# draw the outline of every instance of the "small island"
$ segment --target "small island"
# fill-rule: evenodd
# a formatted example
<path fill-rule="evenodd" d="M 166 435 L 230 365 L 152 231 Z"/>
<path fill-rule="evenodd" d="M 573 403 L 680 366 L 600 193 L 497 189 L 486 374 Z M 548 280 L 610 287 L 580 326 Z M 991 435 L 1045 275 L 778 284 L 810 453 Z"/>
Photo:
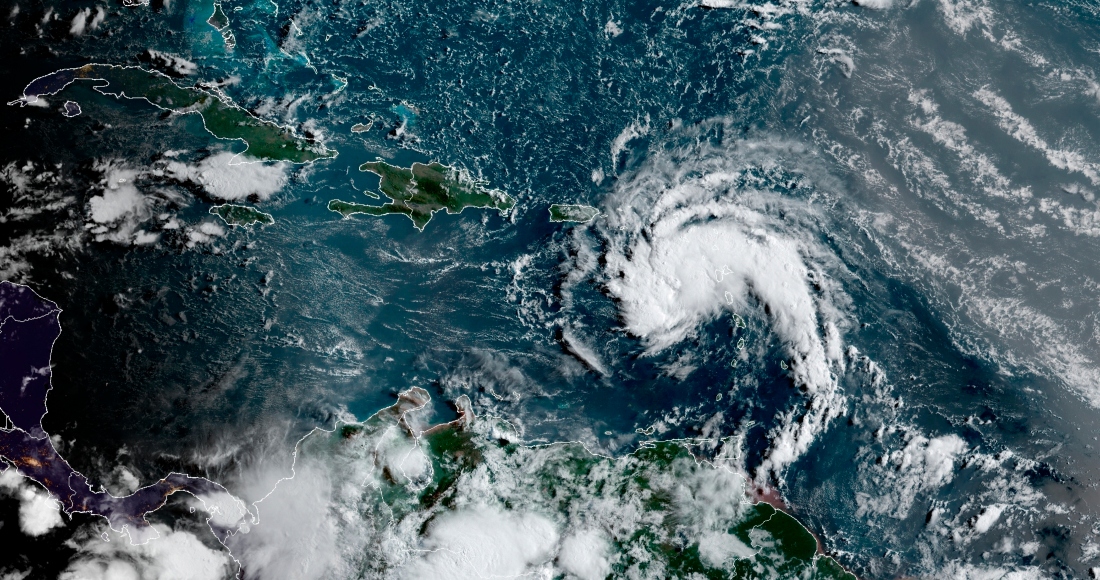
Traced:
<path fill-rule="evenodd" d="M 273 217 L 269 214 L 257 210 L 251 207 L 231 204 L 224 204 L 209 208 L 209 213 L 217 215 L 228 224 L 234 226 L 250 226 L 254 224 L 269 225 L 274 223 Z"/>
<path fill-rule="evenodd" d="M 67 101 L 63 104 L 62 111 L 62 115 L 66 117 L 74 117 L 80 115 L 82 112 L 81 108 L 77 102 L 71 101 Z"/>
<path fill-rule="evenodd" d="M 229 19 L 225 13 L 220 2 L 214 4 L 214 12 L 206 22 L 221 33 L 227 49 L 232 50 L 235 46 L 235 37 L 232 31 L 229 27 L 230 23 Z"/>
<path fill-rule="evenodd" d="M 335 157 L 336 153 L 315 140 L 298 136 L 292 129 L 256 117 L 248 111 L 234 104 L 222 95 L 197 87 L 180 87 L 167 75 L 138 67 L 103 64 L 89 64 L 79 68 L 63 69 L 36 79 L 27 85 L 21 98 L 9 104 L 25 105 L 36 102 L 40 96 L 57 94 L 74 82 L 84 80 L 94 82 L 93 88 L 99 93 L 117 98 L 144 99 L 158 108 L 180 114 L 196 113 L 200 115 L 207 131 L 217 138 L 244 141 L 247 145 L 247 155 L 256 159 L 305 163 L 319 159 Z"/>
<path fill-rule="evenodd" d="M 464 173 L 436 162 L 426 164 L 414 162 L 410 168 L 399 167 L 380 161 L 363 163 L 359 170 L 374 173 L 381 178 L 379 189 L 392 201 L 379 206 L 336 200 L 328 202 L 328 210 L 340 213 L 345 219 L 355 214 L 377 215 L 400 214 L 409 218 L 417 230 L 423 231 L 435 212 L 445 210 L 450 214 L 456 214 L 468 207 L 496 209 L 503 215 L 514 207 L 515 201 L 502 191 L 488 188 Z"/>
<path fill-rule="evenodd" d="M 572 222 L 585 223 L 590 221 L 601 213 L 598 209 L 590 206 L 582 205 L 552 204 L 549 209 L 551 222 Z"/>
<path fill-rule="evenodd" d="M 230 22 L 222 7 L 222 4 L 219 2 L 214 4 L 214 13 L 208 18 L 207 23 L 219 31 L 221 31 L 229 26 Z"/>

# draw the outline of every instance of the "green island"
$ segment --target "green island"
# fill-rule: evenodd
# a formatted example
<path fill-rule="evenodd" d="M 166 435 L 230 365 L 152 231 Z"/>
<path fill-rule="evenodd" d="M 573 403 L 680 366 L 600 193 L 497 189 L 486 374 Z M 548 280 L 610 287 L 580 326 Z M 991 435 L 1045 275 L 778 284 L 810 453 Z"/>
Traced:
<path fill-rule="evenodd" d="M 207 22 L 221 34 L 228 50 L 232 50 L 236 45 L 235 36 L 229 27 L 230 22 L 222 7 L 222 3 L 218 2 L 214 4 L 214 11 Z"/>
<path fill-rule="evenodd" d="M 443 210 L 450 214 L 458 214 L 468 207 L 497 209 L 502 215 L 514 207 L 515 201 L 502 191 L 488 188 L 464 173 L 436 162 L 425 164 L 416 162 L 409 168 L 398 167 L 381 161 L 363 163 L 359 170 L 374 173 L 380 177 L 380 191 L 392 200 L 380 206 L 335 200 L 328 202 L 328 210 L 340 213 L 345 219 L 355 214 L 378 216 L 400 214 L 409 218 L 417 230 L 423 231 L 435 212 Z"/>
<path fill-rule="evenodd" d="M 572 222 L 585 223 L 591 220 L 600 214 L 599 210 L 593 207 L 584 205 L 552 204 L 549 209 L 551 222 Z"/>
<path fill-rule="evenodd" d="M 388 572 L 429 563 L 422 558 L 453 558 L 454 569 L 465 565 L 458 545 L 449 545 L 431 535 L 439 522 L 508 522 L 523 521 L 546 531 L 541 537 L 547 558 L 579 544 L 601 561 L 602 570 L 590 577 L 743 579 L 794 578 L 821 580 L 857 580 L 834 559 L 819 552 L 817 538 L 793 517 L 765 503 L 753 503 L 744 477 L 718 459 L 713 463 L 699 460 L 690 449 L 702 441 L 653 441 L 628 456 L 608 457 L 595 454 L 576 442 L 527 446 L 509 423 L 495 418 L 474 419 L 467 397 L 457 399 L 460 419 L 422 431 L 412 429 L 409 418 L 428 406 L 428 391 L 415 387 L 399 395 L 399 402 L 360 423 L 338 423 L 334 432 L 315 431 L 299 443 L 297 456 L 301 469 L 325 468 L 333 485 L 332 498 L 335 512 L 368 514 L 369 530 L 356 530 L 354 551 L 362 555 L 361 568 Z M 554 578 L 562 577 L 561 563 L 555 563 Z M 426 544 L 440 552 L 434 556 L 422 549 Z"/>
<path fill-rule="evenodd" d="M 206 22 L 219 31 L 220 31 L 228 27 L 230 23 L 228 18 L 224 11 L 220 2 L 214 3 L 214 12 Z"/>
<path fill-rule="evenodd" d="M 218 138 L 245 141 L 248 156 L 258 159 L 306 163 L 319 159 L 335 157 L 336 153 L 315 140 L 299 136 L 292 129 L 256 117 L 246 110 L 232 103 L 225 97 L 198 87 L 181 87 L 166 75 L 138 67 L 103 64 L 89 64 L 78 68 L 60 70 L 32 81 L 24 90 L 24 96 L 18 102 L 25 104 L 33 102 L 40 96 L 56 94 L 76 80 L 99 81 L 93 88 L 102 94 L 120 98 L 144 99 L 159 108 L 181 114 L 196 113 L 200 115 L 207 131 Z"/>
<path fill-rule="evenodd" d="M 257 210 L 251 207 L 231 204 L 224 204 L 209 208 L 209 213 L 217 215 L 228 224 L 234 226 L 250 226 L 254 224 L 269 225 L 274 223 L 273 217 L 269 214 Z"/>

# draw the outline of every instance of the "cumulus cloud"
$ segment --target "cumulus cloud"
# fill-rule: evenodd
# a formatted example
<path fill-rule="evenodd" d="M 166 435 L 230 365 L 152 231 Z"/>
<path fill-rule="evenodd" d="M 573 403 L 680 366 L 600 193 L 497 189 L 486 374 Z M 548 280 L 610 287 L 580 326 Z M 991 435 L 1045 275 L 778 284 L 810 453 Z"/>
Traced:
<path fill-rule="evenodd" d="M 857 494 L 858 511 L 856 516 L 861 517 L 869 514 L 886 515 L 902 519 L 907 517 L 918 495 L 933 491 L 952 481 L 956 470 L 956 463 L 967 450 L 967 445 L 958 435 L 950 434 L 930 439 L 922 435 L 915 435 L 902 449 L 886 454 L 878 463 L 874 479 L 879 485 L 873 486 L 881 492 L 876 497 L 866 493 Z"/>
<path fill-rule="evenodd" d="M 53 499 L 45 492 L 36 492 L 29 488 L 23 488 L 20 497 L 21 503 L 19 512 L 20 516 L 20 524 L 22 531 L 28 535 L 35 536 L 43 535 L 54 528 L 63 526 L 60 510 L 60 503 Z"/>
<path fill-rule="evenodd" d="M 469 509 L 445 513 L 432 522 L 423 544 L 424 555 L 404 568 L 402 578 L 409 580 L 432 580 L 440 578 L 459 580 L 476 580 L 488 577 L 515 577 L 531 574 L 541 568 L 547 568 L 558 540 L 558 532 L 553 522 L 538 514 L 505 512 L 494 506 L 480 506 Z"/>
<path fill-rule="evenodd" d="M 58 167 L 29 162 L 19 163 L 12 162 L 0 168 L 0 183 L 12 196 L 0 216 L 0 222 L 8 231 L 7 245 L 0 247 L 0 278 L 15 281 L 27 281 L 31 267 L 29 257 L 34 256 L 56 256 L 80 248 L 82 241 L 78 229 L 83 222 L 80 215 L 79 199 L 73 192 L 74 184 Z"/>
<path fill-rule="evenodd" d="M 893 8 L 894 0 L 852 0 L 854 4 L 859 7 L 870 8 L 877 10 L 885 10 L 889 8 Z"/>
<path fill-rule="evenodd" d="M 348 526 L 350 534 L 355 535 L 357 525 L 365 525 L 360 514 L 349 514 L 349 519 L 341 520 L 329 511 L 334 507 L 333 484 L 329 469 L 308 460 L 296 462 L 294 477 L 280 482 L 275 490 L 265 496 L 270 474 L 256 474 L 251 495 L 258 495 L 264 498 L 255 504 L 258 512 L 256 523 L 247 532 L 228 537 L 226 543 L 255 576 L 271 580 L 305 580 L 338 577 L 342 564 L 338 545 L 340 526 Z M 346 490 L 350 493 L 361 493 L 362 489 Z M 356 481 L 363 486 L 367 482 Z"/>
<path fill-rule="evenodd" d="M 146 177 L 146 172 L 135 168 L 122 161 L 109 160 L 97 163 L 94 168 L 101 173 L 100 194 L 89 197 L 86 207 L 86 223 L 84 228 L 98 242 L 108 241 L 117 243 L 142 245 L 157 242 L 159 234 L 148 232 L 140 227 L 153 216 L 155 207 L 164 200 L 160 192 L 145 193 L 138 185 L 139 179 Z"/>
<path fill-rule="evenodd" d="M 1016 140 L 1037 150 L 1043 154 L 1051 165 L 1064 171 L 1078 173 L 1086 177 L 1095 186 L 1100 185 L 1100 165 L 1088 160 L 1085 155 L 1078 151 L 1057 148 L 1048 143 L 1028 119 L 1015 112 L 1008 101 L 987 86 L 976 91 L 972 94 L 978 101 L 985 105 L 996 119 L 1001 129 Z"/>
<path fill-rule="evenodd" d="M 180 56 L 152 49 L 148 49 L 145 56 L 145 59 L 159 69 L 173 76 L 181 77 L 194 74 L 198 68 L 197 64 Z"/>
<path fill-rule="evenodd" d="M 107 541 L 97 534 L 76 546 L 80 550 L 60 576 L 61 580 L 223 580 L 236 572 L 237 566 L 227 553 L 206 546 L 194 535 L 188 532 L 173 530 L 163 525 L 156 525 L 156 530 L 160 537 L 145 544 L 134 545 L 124 540 Z"/>
<path fill-rule="evenodd" d="M 1038 580 L 1049 577 L 1037 567 L 1026 567 L 1028 568 L 1001 566 L 980 566 L 956 561 L 949 564 L 937 573 L 937 577 L 953 580 Z"/>
<path fill-rule="evenodd" d="M 144 208 L 144 198 L 132 184 L 137 173 L 135 170 L 108 168 L 105 176 L 106 188 L 101 195 L 92 197 L 89 201 L 89 216 L 92 221 L 101 224 L 117 221 L 128 215 L 141 212 Z"/>
<path fill-rule="evenodd" d="M 82 36 L 86 30 L 96 30 L 105 19 L 106 13 L 102 7 L 97 7 L 94 16 L 90 8 L 81 9 L 74 17 L 70 25 L 70 34 L 74 36 Z"/>
<path fill-rule="evenodd" d="M 1000 518 L 1006 506 L 998 504 L 985 507 L 971 522 L 971 527 L 976 535 L 984 534 L 989 531 L 992 527 Z"/>
<path fill-rule="evenodd" d="M 576 532 L 566 537 L 562 542 L 557 559 L 557 563 L 562 570 L 582 580 L 603 580 L 611 571 L 611 565 L 608 559 L 608 541 L 604 534 L 598 530 L 589 529 Z"/>
<path fill-rule="evenodd" d="M 426 391 L 413 389 L 402 394 L 400 402 L 361 423 L 340 424 L 332 433 L 317 429 L 298 442 L 291 477 L 283 477 L 269 493 L 273 471 L 257 465 L 243 477 L 244 497 L 257 497 L 258 518 L 225 540 L 251 577 L 309 579 L 360 576 L 412 579 L 546 578 L 601 579 L 622 568 L 624 577 L 670 577 L 665 551 L 652 546 L 696 547 L 706 564 L 732 571 L 742 558 L 753 558 L 751 565 L 774 569 L 783 559 L 774 549 L 777 539 L 760 529 L 741 534 L 733 531 L 751 511 L 745 478 L 725 461 L 730 458 L 718 453 L 715 463 L 703 462 L 686 452 L 670 448 L 674 458 L 657 460 L 639 455 L 600 458 L 578 443 L 526 446 L 507 422 L 496 418 L 472 420 L 463 427 L 462 444 L 446 452 L 420 443 L 429 400 Z M 433 464 L 448 470 L 452 477 L 420 479 L 430 462 L 416 454 L 429 453 Z M 451 461 L 471 457 L 478 459 L 460 468 Z M 448 483 L 422 496 L 431 481 Z M 230 506 L 234 518 L 241 509 Z M 548 477 L 556 483 L 548 490 Z"/>
<path fill-rule="evenodd" d="M 226 231 L 225 227 L 218 223 L 211 220 L 206 220 L 195 225 L 194 227 L 188 228 L 186 246 L 190 248 L 203 244 L 207 244 L 225 235 Z"/>
<path fill-rule="evenodd" d="M 71 22 L 70 30 L 69 32 L 74 36 L 79 36 L 83 34 L 87 23 L 87 20 L 90 15 L 90 9 L 84 8 L 78 12 Z"/>
<path fill-rule="evenodd" d="M 64 525 L 61 515 L 61 504 L 50 497 L 49 493 L 32 484 L 13 469 L 9 468 L 0 473 L 0 489 L 5 491 L 20 501 L 19 514 L 20 529 L 29 536 L 41 536 L 53 529 Z"/>
<path fill-rule="evenodd" d="M 264 201 L 282 188 L 287 182 L 287 165 L 283 163 L 265 163 L 256 161 L 227 152 L 222 152 L 206 158 L 194 165 L 173 161 L 168 163 L 166 168 L 169 174 L 181 181 L 188 181 L 201 185 L 208 194 L 216 199 L 231 201 L 244 199 L 254 195 Z"/>
<path fill-rule="evenodd" d="M 196 501 L 200 508 L 209 514 L 208 524 L 223 529 L 236 529 L 240 523 L 244 521 L 249 514 L 243 501 L 225 492 L 219 492 L 215 494 L 196 497 Z"/>

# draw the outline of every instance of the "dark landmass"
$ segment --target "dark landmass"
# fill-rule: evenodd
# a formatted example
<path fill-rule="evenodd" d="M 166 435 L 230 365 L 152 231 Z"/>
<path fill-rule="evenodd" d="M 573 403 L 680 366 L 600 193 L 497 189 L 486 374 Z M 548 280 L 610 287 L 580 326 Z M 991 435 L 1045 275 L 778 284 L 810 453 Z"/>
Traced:
<path fill-rule="evenodd" d="M 27 287 L 6 282 L 0 282 L 0 408 L 14 427 L 36 437 L 46 437 L 40 422 L 46 412 L 46 398 L 50 385 L 51 372 L 50 361 L 53 345 L 61 331 L 58 318 L 61 311 L 54 303 L 41 299 Z"/>
<path fill-rule="evenodd" d="M 63 116 L 68 117 L 74 117 L 80 115 L 82 111 L 78 103 L 71 101 L 67 101 L 63 104 L 62 111 Z"/>
<path fill-rule="evenodd" d="M 0 431 L 0 471 L 11 468 L 45 488 L 67 513 L 80 512 L 102 516 L 107 519 L 112 528 L 120 532 L 128 528 L 132 541 L 143 537 L 149 525 L 144 516 L 162 507 L 169 496 L 182 490 L 198 497 L 229 493 L 225 488 L 204 478 L 174 473 L 155 483 L 124 497 L 115 497 L 104 491 L 95 492 L 87 478 L 73 469 L 58 453 L 47 433 L 42 429 L 41 420 L 46 410 L 46 395 L 50 388 L 52 346 L 61 331 L 59 323 L 60 310 L 56 304 L 40 297 L 27 287 L 4 281 L 0 283 L 0 409 L 8 420 Z M 221 538 L 229 530 L 213 529 Z"/>
<path fill-rule="evenodd" d="M 35 438 L 25 431 L 17 428 L 9 430 L 0 429 L 0 457 L 22 475 L 36 482 L 48 491 L 53 499 L 58 500 L 67 513 L 79 512 L 102 516 L 107 519 L 112 529 L 120 532 L 129 527 L 131 539 L 136 541 L 145 538 L 144 533 L 149 526 L 145 516 L 163 506 L 170 495 L 182 491 L 200 497 L 229 492 L 225 488 L 204 478 L 173 473 L 161 480 L 124 497 L 115 497 L 104 491 L 94 491 L 86 477 L 76 471 L 56 452 L 49 437 Z M 216 530 L 221 538 L 227 530 Z"/>
<path fill-rule="evenodd" d="M 346 218 L 354 214 L 378 215 L 401 214 L 407 216 L 418 230 L 423 230 L 436 211 L 445 210 L 450 214 L 456 214 L 468 207 L 498 209 L 502 215 L 515 206 L 514 200 L 503 192 L 488 188 L 448 166 L 435 162 L 429 164 L 413 163 L 411 168 L 397 167 L 381 161 L 363 163 L 359 170 L 373 172 L 381 178 L 379 190 L 393 201 L 379 206 L 334 200 L 329 202 L 328 208 L 341 214 Z"/>
<path fill-rule="evenodd" d="M 274 223 L 273 217 L 269 214 L 262 212 L 251 207 L 231 204 L 224 204 L 218 206 L 210 207 L 209 213 L 217 215 L 223 219 L 227 224 L 235 226 L 250 226 L 257 223 L 264 225 L 269 225 Z"/>
<path fill-rule="evenodd" d="M 215 94 L 196 87 L 180 87 L 166 74 L 141 68 L 101 64 L 91 64 L 78 68 L 60 70 L 34 80 L 24 89 L 23 97 L 10 103 L 23 105 L 35 101 L 39 96 L 54 95 L 76 80 L 95 81 L 94 90 L 118 98 L 144 99 L 159 108 L 180 114 L 197 113 L 202 117 L 206 129 L 215 137 L 243 141 L 247 144 L 247 155 L 262 160 L 276 160 L 304 163 L 320 159 L 334 157 L 336 153 L 314 140 L 297 136 L 293 130 L 259 118 Z"/>

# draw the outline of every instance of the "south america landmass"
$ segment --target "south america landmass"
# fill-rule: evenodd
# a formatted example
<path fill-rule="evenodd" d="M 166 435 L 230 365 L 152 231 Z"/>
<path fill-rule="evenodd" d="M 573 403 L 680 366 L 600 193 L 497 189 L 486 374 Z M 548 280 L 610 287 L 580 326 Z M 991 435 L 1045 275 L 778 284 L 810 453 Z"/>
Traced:
<path fill-rule="evenodd" d="M 818 580 L 856 580 L 836 560 L 822 553 L 818 540 L 795 518 L 765 502 L 752 500 L 745 477 L 726 465 L 700 460 L 690 449 L 700 441 L 646 441 L 635 452 L 615 458 L 592 453 L 580 442 L 526 445 L 507 421 L 496 418 L 476 419 L 466 396 L 456 400 L 457 420 L 431 426 L 416 417 L 430 402 L 428 391 L 415 386 L 399 394 L 397 402 L 361 422 L 339 422 L 333 430 L 314 429 L 296 444 L 293 471 L 319 463 L 332 472 L 334 508 L 341 508 L 342 495 L 373 523 L 359 550 L 372 568 L 392 571 L 406 567 L 461 566 L 462 539 L 432 537 L 441 526 L 468 518 L 506 527 L 520 522 L 537 530 L 548 559 L 586 543 L 598 547 L 605 577 L 806 578 Z M 218 541 L 235 553 L 247 553 L 242 542 L 252 525 L 260 525 L 254 512 L 220 483 L 176 472 L 123 498 L 93 489 L 91 480 L 74 470 L 59 454 L 42 424 L 52 374 L 51 353 L 60 331 L 60 308 L 28 287 L 0 281 L 0 410 L 7 419 L 0 431 L 0 464 L 43 486 L 67 513 L 82 512 L 104 517 L 112 529 L 127 534 L 133 544 L 154 540 L 158 534 L 145 519 L 175 493 L 184 491 L 198 498 L 212 514 L 207 522 Z M 293 476 L 282 479 L 263 501 L 273 510 L 284 497 L 294 497 L 299 484 Z M 576 516 L 597 503 L 602 507 L 586 524 L 597 529 L 578 532 Z M 396 543 L 406 546 L 390 555 L 383 547 Z M 451 557 L 455 562 L 418 561 Z M 350 479 L 362 485 L 348 487 Z M 475 496 L 478 505 L 466 505 Z"/>

